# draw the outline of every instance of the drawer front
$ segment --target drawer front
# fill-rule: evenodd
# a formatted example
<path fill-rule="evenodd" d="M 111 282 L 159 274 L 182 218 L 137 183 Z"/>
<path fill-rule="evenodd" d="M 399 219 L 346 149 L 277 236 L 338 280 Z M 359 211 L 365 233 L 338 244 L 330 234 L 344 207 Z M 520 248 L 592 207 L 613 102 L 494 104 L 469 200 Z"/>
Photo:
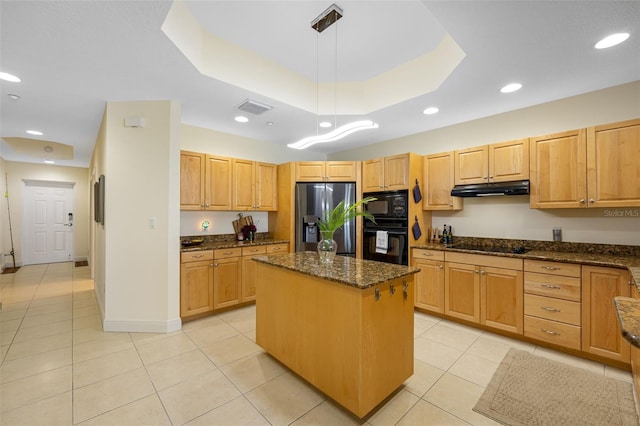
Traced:
<path fill-rule="evenodd" d="M 242 247 L 242 256 L 250 256 L 261 255 L 266 253 L 266 246 L 253 246 L 251 247 Z"/>
<path fill-rule="evenodd" d="M 444 251 L 435 250 L 421 249 L 413 249 L 412 256 L 414 258 L 430 260 L 437 261 L 444 261 Z"/>
<path fill-rule="evenodd" d="M 213 259 L 213 250 L 204 250 L 200 251 L 181 252 L 181 263 L 198 261 L 211 260 Z"/>
<path fill-rule="evenodd" d="M 581 323 L 581 304 L 576 302 L 529 294 L 525 294 L 524 301 L 524 311 L 525 315 L 533 316 L 579 326 Z"/>
<path fill-rule="evenodd" d="M 242 254 L 242 248 L 238 247 L 236 248 L 220 249 L 214 250 L 214 259 L 220 259 L 234 257 L 240 257 Z"/>
<path fill-rule="evenodd" d="M 535 294 L 543 296 L 547 296 L 580 302 L 581 298 L 581 282 L 580 278 L 553 275 L 529 272 L 525 272 L 524 277 L 524 289 L 525 293 Z"/>
<path fill-rule="evenodd" d="M 524 271 L 533 272 L 574 277 L 581 278 L 581 266 L 578 264 L 544 261 L 525 259 L 524 264 Z"/>
<path fill-rule="evenodd" d="M 445 261 L 450 262 L 461 263 L 491 267 L 518 270 L 523 270 L 523 260 L 521 259 L 495 255 L 481 255 L 458 252 L 445 252 Z"/>
<path fill-rule="evenodd" d="M 269 254 L 287 253 L 288 251 L 288 244 L 284 243 L 282 244 L 277 244 L 267 245 L 266 248 L 266 253 Z"/>
<path fill-rule="evenodd" d="M 524 320 L 524 335 L 527 337 L 555 344 L 577 350 L 581 350 L 581 327 L 538 318 L 525 315 Z"/>

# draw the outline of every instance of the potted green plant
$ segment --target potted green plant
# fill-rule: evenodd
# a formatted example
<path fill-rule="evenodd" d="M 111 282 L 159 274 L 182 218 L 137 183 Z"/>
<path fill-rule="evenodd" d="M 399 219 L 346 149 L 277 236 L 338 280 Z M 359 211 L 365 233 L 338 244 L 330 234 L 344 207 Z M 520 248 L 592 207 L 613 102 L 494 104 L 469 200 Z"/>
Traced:
<path fill-rule="evenodd" d="M 324 212 L 324 217 L 318 221 L 318 225 L 321 235 L 321 239 L 318 244 L 317 249 L 321 263 L 332 263 L 337 251 L 337 244 L 333 238 L 334 233 L 350 220 L 358 216 L 362 216 L 375 222 L 374 217 L 369 213 L 363 210 L 362 206 L 377 198 L 372 197 L 366 197 L 348 206 L 343 199 L 333 210 Z"/>

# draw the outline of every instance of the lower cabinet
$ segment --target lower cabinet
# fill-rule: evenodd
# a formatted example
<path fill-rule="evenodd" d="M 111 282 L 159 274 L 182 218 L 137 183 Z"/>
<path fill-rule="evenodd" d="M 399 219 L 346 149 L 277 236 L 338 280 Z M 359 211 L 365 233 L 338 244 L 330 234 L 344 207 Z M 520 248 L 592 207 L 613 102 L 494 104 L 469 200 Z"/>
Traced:
<path fill-rule="evenodd" d="M 180 314 L 182 318 L 205 313 L 212 311 L 214 307 L 213 303 L 214 299 L 213 292 L 213 250 L 204 251 L 186 252 L 181 254 L 180 283 L 181 294 L 180 305 Z"/>
<path fill-rule="evenodd" d="M 618 361 L 630 363 L 630 345 L 622 336 L 613 299 L 617 296 L 630 297 L 630 276 L 628 271 L 620 269 L 590 266 L 582 266 L 582 325 L 583 329 L 582 336 L 582 351 Z"/>
<path fill-rule="evenodd" d="M 420 272 L 415 275 L 415 306 L 431 312 L 440 313 L 444 313 L 444 285 L 445 281 L 444 262 L 444 252 L 435 250 L 414 249 L 412 253 L 412 266 L 420 268 Z"/>
<path fill-rule="evenodd" d="M 524 336 L 529 337 L 580 351 L 581 345 L 582 322 L 581 317 L 581 265 L 526 259 L 524 263 L 525 276 L 524 287 L 525 295 L 524 314 Z"/>
<path fill-rule="evenodd" d="M 523 334 L 523 263 L 521 259 L 460 253 L 453 252 L 445 254 L 445 314 L 454 317 L 477 323 L 518 334 Z"/>
<path fill-rule="evenodd" d="M 244 247 L 186 252 L 181 253 L 180 298 L 180 317 L 185 318 L 210 313 L 216 310 L 255 300 L 256 294 L 257 269 L 256 263 L 251 257 L 268 254 L 288 253 L 288 242 L 278 244 L 256 245 Z"/>

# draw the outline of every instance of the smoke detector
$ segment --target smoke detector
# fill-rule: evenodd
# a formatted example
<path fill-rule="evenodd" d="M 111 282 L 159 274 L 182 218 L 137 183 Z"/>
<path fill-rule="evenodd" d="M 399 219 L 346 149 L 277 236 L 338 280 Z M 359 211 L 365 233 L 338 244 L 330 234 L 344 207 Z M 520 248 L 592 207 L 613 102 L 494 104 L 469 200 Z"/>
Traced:
<path fill-rule="evenodd" d="M 255 115 L 259 115 L 274 108 L 272 106 L 258 102 L 254 100 L 250 99 L 246 99 L 246 100 L 236 107 L 238 109 L 242 111 L 250 113 Z"/>

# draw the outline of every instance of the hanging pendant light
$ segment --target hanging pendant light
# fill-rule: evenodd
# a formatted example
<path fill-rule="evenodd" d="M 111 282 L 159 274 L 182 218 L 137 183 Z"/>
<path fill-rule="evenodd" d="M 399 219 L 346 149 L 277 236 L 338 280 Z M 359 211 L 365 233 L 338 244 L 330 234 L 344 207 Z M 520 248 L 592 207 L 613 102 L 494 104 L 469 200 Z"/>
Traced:
<path fill-rule="evenodd" d="M 331 142 L 341 139 L 353 133 L 363 130 L 378 128 L 378 124 L 370 120 L 360 120 L 342 125 L 327 133 L 320 135 L 306 137 L 294 143 L 291 143 L 286 146 L 296 149 L 304 149 L 315 144 Z M 320 33 L 343 17 L 343 12 L 341 8 L 335 4 L 333 4 L 319 15 L 318 17 L 311 22 L 311 27 L 319 33 Z M 337 62 L 338 58 L 337 45 L 337 28 L 336 26 L 335 69 L 334 96 L 334 124 L 337 125 L 336 113 L 337 105 Z M 317 74 L 317 86 L 319 85 L 318 81 L 319 79 Z M 320 66 L 316 64 L 317 70 Z M 315 96 L 319 97 L 318 92 Z M 317 130 L 319 126 L 317 122 Z M 315 114 L 318 115 L 318 110 Z"/>

